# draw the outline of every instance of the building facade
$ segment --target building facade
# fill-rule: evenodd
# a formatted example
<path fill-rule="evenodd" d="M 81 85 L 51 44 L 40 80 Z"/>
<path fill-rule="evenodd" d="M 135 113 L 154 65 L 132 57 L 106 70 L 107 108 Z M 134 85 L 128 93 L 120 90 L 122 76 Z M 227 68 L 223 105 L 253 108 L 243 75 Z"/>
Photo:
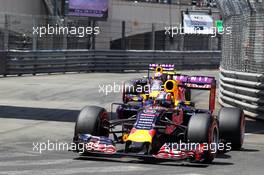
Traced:
<path fill-rule="evenodd" d="M 214 21 L 221 18 L 220 14 L 213 1 L 195 0 L 108 0 L 108 11 L 107 18 L 102 19 L 98 18 L 67 16 L 67 5 L 70 0 L 0 0 L 0 38 L 3 42 L 0 45 L 0 49 L 32 49 L 36 50 L 53 49 L 117 49 L 140 50 L 217 50 L 221 49 L 221 36 L 213 37 L 209 35 L 190 34 L 169 36 L 165 34 L 168 27 L 180 27 L 183 23 L 183 12 L 197 11 L 207 13 L 211 16 Z M 87 36 L 83 37 L 64 35 L 47 35 L 41 38 L 32 34 L 32 27 L 48 26 L 46 25 L 61 26 L 67 27 L 72 26 L 96 26 L 100 27 L 101 35 L 93 36 Z"/>

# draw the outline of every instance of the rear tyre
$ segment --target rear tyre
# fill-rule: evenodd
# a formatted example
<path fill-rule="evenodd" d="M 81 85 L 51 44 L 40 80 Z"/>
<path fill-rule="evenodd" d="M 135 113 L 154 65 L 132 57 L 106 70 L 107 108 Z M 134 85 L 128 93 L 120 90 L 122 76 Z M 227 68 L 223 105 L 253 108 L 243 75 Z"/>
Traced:
<path fill-rule="evenodd" d="M 223 107 L 219 112 L 218 118 L 219 122 L 219 125 L 220 139 L 224 140 L 227 143 L 231 143 L 231 148 L 234 150 L 240 150 L 242 146 L 244 141 L 245 127 L 245 119 L 244 115 L 243 110 L 242 110 L 238 108 L 227 107 Z"/>
<path fill-rule="evenodd" d="M 204 151 L 203 159 L 202 163 L 211 163 L 216 156 L 217 150 L 218 145 L 219 135 L 218 125 L 216 119 L 215 119 L 207 114 L 195 114 L 195 115 L 191 117 L 190 121 L 189 121 L 187 134 L 188 140 L 189 143 L 193 143 L 197 144 L 197 143 L 201 144 L 206 143 L 208 147 L 208 148 L 209 149 Z"/>
<path fill-rule="evenodd" d="M 103 108 L 95 106 L 85 106 L 81 111 L 77 119 L 75 126 L 75 137 L 77 137 L 79 133 L 80 134 L 90 134 L 96 136 L 108 136 L 109 134 L 108 130 L 104 128 L 104 125 L 106 125 L 108 120 L 108 115 L 107 111 Z"/>

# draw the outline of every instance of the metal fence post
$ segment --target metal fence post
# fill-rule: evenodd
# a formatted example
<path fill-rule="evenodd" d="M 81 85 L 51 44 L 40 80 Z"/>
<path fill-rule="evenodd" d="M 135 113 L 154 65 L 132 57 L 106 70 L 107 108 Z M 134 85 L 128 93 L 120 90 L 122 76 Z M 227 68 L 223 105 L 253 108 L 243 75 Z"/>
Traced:
<path fill-rule="evenodd" d="M 67 34 L 64 34 L 63 37 L 63 49 L 66 50 L 67 50 L 68 46 L 68 43 L 67 36 L 68 38 Z M 67 27 L 68 25 L 68 19 L 66 16 L 64 19 L 64 24 L 63 22 L 64 27 Z"/>
<path fill-rule="evenodd" d="M 214 41 L 212 37 L 210 36 L 208 36 L 208 50 L 211 50 L 209 51 L 213 50 L 213 41 Z"/>
<path fill-rule="evenodd" d="M 94 37 L 96 37 L 93 33 L 92 36 L 92 49 L 95 50 L 96 46 L 95 48 L 96 44 L 95 41 L 96 43 L 96 38 Z M 92 23 L 92 27 L 95 28 L 96 27 L 96 23 L 93 19 Z"/>
<path fill-rule="evenodd" d="M 6 13 L 5 15 L 5 23 L 4 38 L 4 50 L 8 51 L 9 49 L 9 17 Z"/>
<path fill-rule="evenodd" d="M 56 16 L 57 16 L 58 12 L 58 4 L 57 0 L 54 0 L 54 4 L 53 15 Z"/>
<path fill-rule="evenodd" d="M 125 21 L 122 21 L 122 33 L 121 44 L 121 48 L 122 50 L 126 50 L 126 40 L 125 36 L 126 30 L 126 25 Z"/>
<path fill-rule="evenodd" d="M 154 50 L 155 50 L 155 25 L 156 24 L 152 23 L 152 34 L 151 45 L 151 49 Z"/>
<path fill-rule="evenodd" d="M 32 50 L 35 50 L 33 51 L 37 50 L 37 35 L 36 35 L 32 33 Z M 36 17 L 34 15 L 33 18 L 33 26 L 36 27 L 37 25 L 36 21 Z"/>
<path fill-rule="evenodd" d="M 180 35 L 180 41 L 179 50 L 182 51 L 184 50 L 184 39 L 185 35 Z"/>

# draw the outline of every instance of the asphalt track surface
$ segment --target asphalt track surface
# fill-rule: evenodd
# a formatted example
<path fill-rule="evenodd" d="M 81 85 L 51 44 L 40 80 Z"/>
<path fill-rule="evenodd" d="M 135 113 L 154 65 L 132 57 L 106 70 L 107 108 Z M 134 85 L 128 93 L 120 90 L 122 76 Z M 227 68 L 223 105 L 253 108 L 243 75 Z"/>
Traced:
<path fill-rule="evenodd" d="M 120 93 L 111 93 L 107 94 L 102 92 L 99 87 L 107 84 L 114 85 L 113 82 L 120 85 L 122 81 L 143 75 L 143 72 L 139 75 L 134 73 L 117 74 L 109 73 L 92 73 L 90 74 L 41 75 L 32 77 L 33 76 L 0 78 L 0 175 L 21 175 L 36 174 L 40 175 L 53 174 L 114 174 L 148 174 L 153 175 L 164 174 L 193 175 L 220 175 L 224 174 L 241 175 L 258 175 L 263 174 L 264 169 L 263 165 L 264 155 L 264 123 L 247 119 L 246 130 L 245 143 L 242 150 L 230 152 L 220 155 L 215 159 L 212 165 L 193 164 L 182 162 L 146 162 L 133 158 L 123 158 L 119 159 L 95 157 L 81 157 L 77 154 L 66 150 L 47 150 L 41 152 L 35 148 L 33 144 L 50 142 L 59 143 L 70 143 L 73 135 L 74 123 L 80 109 L 86 105 L 97 105 L 102 106 L 108 109 L 111 102 L 120 102 L 121 97 Z M 207 107 L 207 94 L 203 92 L 194 92 L 193 97 L 196 102 L 200 102 L 200 107 Z M 218 77 L 218 72 L 216 71 L 184 71 L 184 73 L 193 74 L 209 75 Z"/>

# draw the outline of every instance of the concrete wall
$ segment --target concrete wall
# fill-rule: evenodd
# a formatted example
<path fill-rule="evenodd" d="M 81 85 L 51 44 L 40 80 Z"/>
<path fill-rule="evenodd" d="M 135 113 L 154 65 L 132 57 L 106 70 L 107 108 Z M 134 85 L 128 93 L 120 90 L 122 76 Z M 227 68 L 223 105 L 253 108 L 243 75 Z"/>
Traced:
<path fill-rule="evenodd" d="M 186 5 L 173 5 L 163 4 L 149 3 L 139 2 L 135 3 L 134 1 L 130 2 L 118 0 L 110 0 L 109 9 L 109 20 L 122 20 L 143 23 L 154 23 L 175 24 L 181 24 L 181 11 L 185 11 L 188 7 L 189 10 L 209 10 L 206 7 L 200 8 L 194 6 Z M 213 16 L 217 17 L 219 16 L 219 12 L 217 9 L 213 9 Z"/>
<path fill-rule="evenodd" d="M 166 4 L 160 4 L 148 3 L 140 2 L 136 3 L 132 2 L 126 2 L 118 0 L 111 0 L 110 2 L 109 17 L 111 20 L 119 20 L 132 21 L 150 23 L 169 23 L 171 19 L 174 23 L 178 23 L 180 20 L 180 6 L 176 5 L 172 5 L 170 6 Z"/>
<path fill-rule="evenodd" d="M 188 8 L 190 10 L 200 10 L 209 11 L 209 8 L 199 8 L 194 6 L 186 5 L 173 5 L 161 4 L 138 2 L 139 3 L 116 0 L 110 0 L 109 9 L 109 14 L 108 21 L 111 25 L 111 31 L 115 31 L 117 28 L 121 27 L 120 21 L 126 21 L 126 36 L 132 36 L 130 35 L 140 34 L 148 32 L 151 32 L 151 26 L 154 22 L 156 31 L 163 30 L 168 26 L 172 25 L 173 26 L 177 26 L 179 27 L 182 22 L 182 11 L 184 11 Z M 216 9 L 212 9 L 213 19 L 219 19 L 220 12 Z M 116 39 L 120 37 L 120 33 L 118 31 L 116 36 L 112 36 L 112 39 Z"/>
<path fill-rule="evenodd" d="M 156 24 L 155 25 L 155 31 L 161 31 L 166 29 L 164 28 L 171 25 L 179 27 L 182 22 L 182 17 L 181 12 L 186 10 L 187 8 L 190 10 L 208 10 L 208 8 L 199 8 L 194 6 L 188 5 L 173 5 L 163 4 L 149 3 L 139 2 L 135 3 L 134 1 L 128 2 L 130 1 L 114 0 L 109 0 L 109 13 L 107 23 L 103 22 L 99 23 L 99 25 L 104 31 L 104 35 L 97 36 L 97 41 L 96 48 L 102 49 L 101 48 L 105 49 L 110 47 L 110 41 L 113 40 L 120 39 L 122 34 L 121 33 L 121 21 L 126 21 L 126 37 L 147 33 L 152 31 L 152 23 Z M 213 9 L 213 19 L 219 19 L 219 12 L 217 9 Z M 190 1 L 186 1 L 185 4 L 190 4 Z M 174 47 L 178 47 L 176 42 Z M 172 45 L 172 43 L 168 43 L 168 45 Z"/>
<path fill-rule="evenodd" d="M 125 36 L 128 37 L 151 32 L 152 30 L 152 23 L 156 24 L 155 25 L 155 31 L 162 31 L 165 27 L 170 25 L 177 26 L 181 25 L 181 12 L 187 9 L 194 10 L 203 10 L 196 7 L 188 5 L 174 5 L 138 2 L 133 1 L 109 0 L 109 13 L 107 21 L 98 22 L 98 24 L 102 30 L 102 34 L 96 37 L 96 49 L 106 49 L 110 48 L 110 42 L 121 38 L 122 34 L 121 29 L 121 21 L 126 21 L 126 31 Z M 28 36 L 32 35 L 32 28 L 33 24 L 45 24 L 44 17 L 43 20 L 38 18 L 34 21 L 35 15 L 47 15 L 47 11 L 45 7 L 45 0 L 0 0 L 0 30 L 6 28 L 5 23 L 6 23 L 4 14 L 6 13 L 15 15 L 9 15 L 9 18 L 6 19 L 10 25 L 9 26 L 9 30 L 18 33 L 24 34 Z M 189 4 L 189 0 L 186 0 L 185 4 Z M 220 14 L 216 11 L 215 16 L 217 16 Z M 176 48 L 179 46 L 175 46 Z M 172 45 L 171 43 L 168 44 Z"/>
<path fill-rule="evenodd" d="M 46 13 L 44 2 L 43 0 L 0 0 L 0 13 L 5 13 L 22 14 L 45 15 Z"/>

